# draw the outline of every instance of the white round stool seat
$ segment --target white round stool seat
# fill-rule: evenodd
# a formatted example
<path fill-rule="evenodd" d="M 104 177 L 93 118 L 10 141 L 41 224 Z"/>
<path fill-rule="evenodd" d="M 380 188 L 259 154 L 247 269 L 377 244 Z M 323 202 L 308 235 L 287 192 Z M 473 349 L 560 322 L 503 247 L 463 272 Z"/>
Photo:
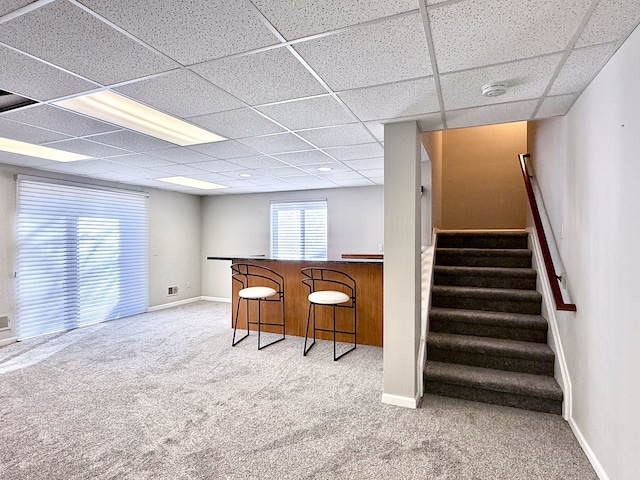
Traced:
<path fill-rule="evenodd" d="M 238 294 L 241 298 L 252 299 L 261 299 L 270 297 L 277 294 L 276 290 L 272 288 L 263 286 L 257 286 L 255 287 L 251 287 L 245 288 L 239 291 Z"/>
<path fill-rule="evenodd" d="M 311 303 L 329 305 L 344 303 L 349 301 L 350 297 L 346 294 L 342 292 L 336 291 L 327 290 L 323 291 L 317 291 L 309 294 L 308 299 Z"/>

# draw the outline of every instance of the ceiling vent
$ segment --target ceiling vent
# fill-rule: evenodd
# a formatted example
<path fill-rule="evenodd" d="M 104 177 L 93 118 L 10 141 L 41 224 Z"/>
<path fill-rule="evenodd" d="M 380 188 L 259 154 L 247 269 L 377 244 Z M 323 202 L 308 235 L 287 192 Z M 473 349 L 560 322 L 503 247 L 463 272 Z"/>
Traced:
<path fill-rule="evenodd" d="M 36 101 L 2 90 L 0 90 L 0 113 L 2 113 L 23 107 L 37 103 Z"/>
<path fill-rule="evenodd" d="M 496 97 L 505 94 L 507 90 L 508 84 L 504 82 L 496 82 L 494 83 L 490 83 L 486 84 L 481 88 L 482 94 L 487 97 Z"/>

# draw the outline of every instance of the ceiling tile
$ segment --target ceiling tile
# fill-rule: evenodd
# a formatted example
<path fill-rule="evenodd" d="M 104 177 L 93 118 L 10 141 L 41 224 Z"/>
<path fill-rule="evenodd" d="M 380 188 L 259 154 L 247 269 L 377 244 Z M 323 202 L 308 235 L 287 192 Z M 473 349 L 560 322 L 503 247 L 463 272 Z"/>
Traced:
<path fill-rule="evenodd" d="M 0 151 L 0 163 L 7 164 L 22 166 L 27 167 L 40 167 L 49 164 L 57 163 L 50 160 L 41 158 L 24 155 L 20 155 L 2 151 Z"/>
<path fill-rule="evenodd" d="M 418 121 L 418 127 L 421 132 L 441 130 L 445 127 L 444 126 L 442 120 L 442 115 L 439 113 L 422 116 Z"/>
<path fill-rule="evenodd" d="M 384 175 L 384 170 L 385 169 L 381 168 L 379 169 L 375 169 L 365 170 L 361 171 L 361 174 L 367 178 L 377 181 L 377 179 L 383 179 Z"/>
<path fill-rule="evenodd" d="M 535 118 L 542 118 L 565 115 L 569 110 L 577 98 L 579 94 L 571 94 L 567 95 L 564 95 L 545 98 L 537 113 Z"/>
<path fill-rule="evenodd" d="M 245 167 L 223 160 L 210 160 L 210 161 L 194 163 L 189 165 L 190 166 L 213 173 L 228 172 L 241 170 Z"/>
<path fill-rule="evenodd" d="M 134 166 L 125 165 L 111 160 L 107 160 L 114 165 L 113 171 L 119 173 L 123 175 L 143 178 L 150 179 L 162 178 L 167 176 L 167 173 L 159 170 L 155 168 L 142 168 Z"/>
<path fill-rule="evenodd" d="M 233 163 L 249 169 L 260 168 L 270 168 L 274 167 L 285 166 L 283 163 L 276 159 L 265 155 L 256 156 L 232 159 Z"/>
<path fill-rule="evenodd" d="M 301 188 L 298 189 L 304 189 L 335 188 L 335 184 L 327 179 L 318 176 L 312 175 L 301 175 L 303 176 L 290 177 L 286 180 Z"/>
<path fill-rule="evenodd" d="M 598 4 L 582 32 L 575 46 L 580 47 L 603 43 L 616 42 L 625 35 L 637 24 L 640 19 L 640 2 L 636 0 L 631 1 L 627 0 L 601 0 Z"/>
<path fill-rule="evenodd" d="M 97 84 L 92 83 L 41 62 L 4 46 L 0 45 L 0 63 L 11 68 L 0 68 L 0 84 L 3 90 L 40 101 L 45 101 L 78 93 L 95 88 Z"/>
<path fill-rule="evenodd" d="M 88 13 L 66 1 L 56 1 L 0 25 L 0 41 L 95 81 L 105 85 L 114 83 L 175 68 L 175 63 L 143 46 L 100 21 Z"/>
<path fill-rule="evenodd" d="M 290 133 L 280 134 L 248 138 L 239 141 L 263 153 L 269 154 L 284 153 L 295 151 L 306 150 L 312 148 L 310 145 L 296 136 Z"/>
<path fill-rule="evenodd" d="M 345 108 L 330 95 L 323 96 L 258 107 L 257 109 L 271 118 L 292 130 L 298 130 L 340 124 L 346 124 L 355 122 L 356 120 Z"/>
<path fill-rule="evenodd" d="M 42 104 L 8 112 L 3 115 L 5 118 L 30 125 L 55 130 L 61 133 L 76 136 L 83 136 L 113 131 L 121 128 L 106 123 L 53 106 Z"/>
<path fill-rule="evenodd" d="M 182 148 L 175 147 L 167 149 L 157 150 L 146 153 L 150 156 L 167 160 L 176 163 L 182 164 L 208 161 L 212 160 L 212 157 L 196 151 Z"/>
<path fill-rule="evenodd" d="M 392 2 L 385 0 L 325 0 L 321 2 L 314 0 L 253 0 L 254 4 L 287 40 L 291 40 L 319 33 L 342 28 L 417 9 L 416 0 L 396 0 Z"/>
<path fill-rule="evenodd" d="M 371 143 L 367 144 L 363 144 L 333 148 L 328 148 L 325 150 L 328 154 L 341 161 L 353 160 L 378 157 L 384 155 L 384 148 L 377 143 Z"/>
<path fill-rule="evenodd" d="M 257 113 L 248 108 L 205 115 L 201 116 L 191 117 L 190 121 L 222 136 L 232 139 L 248 137 L 259 135 L 265 135 L 284 131 L 284 129 Z"/>
<path fill-rule="evenodd" d="M 342 92 L 338 95 L 359 119 L 363 121 L 378 120 L 388 118 L 410 116 L 439 111 L 439 104 L 433 76 L 420 79 L 379 86 Z"/>
<path fill-rule="evenodd" d="M 80 139 L 71 139 L 48 144 L 45 146 L 66 151 L 90 156 L 96 158 L 108 157 L 128 154 L 128 151 L 121 149 L 112 147 L 98 143 Z"/>
<path fill-rule="evenodd" d="M 511 61 L 565 50 L 576 32 L 592 0 L 575 0 L 568 2 L 553 0 L 530 0 L 525 3 L 508 0 L 467 0 L 448 4 L 428 10 L 428 14 L 439 72 L 442 73 Z"/>
<path fill-rule="evenodd" d="M 277 39 L 262 23 L 246 2 L 234 0 L 149 0 L 142 2 L 132 2 L 128 0 L 79 0 L 83 4 L 184 65 L 191 64 L 255 49 L 276 43 Z"/>
<path fill-rule="evenodd" d="M 323 178 L 332 181 L 356 180 L 364 178 L 360 174 L 354 171 L 346 170 L 342 171 L 323 173 L 318 174 Z"/>
<path fill-rule="evenodd" d="M 168 174 L 182 176 L 188 176 L 192 175 L 201 174 L 208 171 L 201 169 L 188 165 L 180 164 L 176 164 L 168 166 L 160 167 L 155 170 Z"/>
<path fill-rule="evenodd" d="M 46 170 L 79 175 L 84 175 L 97 174 L 112 171 L 114 171 L 114 164 L 108 161 L 102 160 L 81 160 L 83 161 L 63 162 L 58 162 L 55 164 L 48 165 L 44 167 Z"/>
<path fill-rule="evenodd" d="M 579 93 L 584 89 L 607 58 L 613 51 L 615 44 L 606 44 L 575 50 L 571 52 L 549 92 L 550 95 L 558 95 L 572 93 Z"/>
<path fill-rule="evenodd" d="M 526 120 L 530 119 L 537 104 L 537 99 L 511 103 L 506 103 L 447 112 L 446 117 L 447 124 L 449 128 L 457 128 L 496 124 Z"/>
<path fill-rule="evenodd" d="M 360 124 L 352 124 L 354 125 L 338 126 L 296 132 L 301 136 L 316 146 L 322 148 L 326 147 L 339 146 L 367 143 L 371 142 L 372 138 L 368 131 Z"/>
<path fill-rule="evenodd" d="M 126 85 L 115 89 L 131 98 L 165 112 L 182 118 L 235 109 L 242 108 L 244 104 L 190 71 L 180 70 L 166 74 Z"/>
<path fill-rule="evenodd" d="M 359 179 L 341 180 L 334 180 L 334 182 L 340 186 L 345 187 L 357 187 L 372 186 L 376 184 L 368 179 L 361 176 Z"/>
<path fill-rule="evenodd" d="M 360 171 L 376 169 L 384 169 L 384 157 L 379 157 L 377 158 L 370 158 L 357 160 L 345 161 L 346 165 L 355 170 Z"/>
<path fill-rule="evenodd" d="M 254 156 L 258 153 L 253 149 L 236 141 L 230 140 L 216 142 L 205 144 L 195 145 L 188 147 L 191 150 L 197 151 L 216 158 L 225 159 L 238 158 L 243 157 Z"/>
<path fill-rule="evenodd" d="M 260 169 L 256 169 L 256 170 L 265 174 L 272 177 L 281 178 L 302 175 L 306 175 L 306 172 L 298 168 L 292 167 L 276 167 L 278 168 Z"/>
<path fill-rule="evenodd" d="M 217 60 L 212 62 L 191 67 L 192 70 L 249 105 L 256 105 L 327 93 L 324 88 L 294 56 L 288 49 L 283 47 L 243 56 Z"/>
<path fill-rule="evenodd" d="M 109 161 L 128 166 L 142 168 L 155 168 L 164 166 L 173 165 L 173 162 L 166 160 L 142 154 L 132 154 L 109 158 Z"/>
<path fill-rule="evenodd" d="M 539 97 L 545 90 L 563 54 L 554 54 L 521 61 L 464 71 L 456 73 L 441 75 L 440 79 L 445 110 L 451 110 L 498 103 L 505 103 Z M 482 85 L 495 82 L 506 82 L 508 86 L 506 94 L 495 97 L 484 97 L 481 92 Z"/>
<path fill-rule="evenodd" d="M 5 113 L 0 115 L 0 137 L 4 137 L 10 139 L 17 140 L 34 144 L 43 144 L 49 142 L 61 140 L 65 139 L 69 139 L 69 136 L 48 130 L 19 123 L 7 120 L 5 118 L 7 114 Z M 16 113 L 19 111 L 15 111 L 12 113 Z"/>
<path fill-rule="evenodd" d="M 373 122 L 365 122 L 364 125 L 380 142 L 384 141 L 384 125 L 383 121 L 375 121 Z"/>
<path fill-rule="evenodd" d="M 306 165 L 324 163 L 332 159 L 320 150 L 308 150 L 310 151 L 305 151 L 282 154 L 276 155 L 277 158 L 289 164 L 298 166 L 302 165 Z"/>
<path fill-rule="evenodd" d="M 136 152 L 145 152 L 173 147 L 174 144 L 146 135 L 127 130 L 118 131 L 92 136 L 89 138 L 93 141 L 116 147 L 125 149 Z"/>
<path fill-rule="evenodd" d="M 34 0 L 4 0 L 0 5 L 0 17 L 1 17 L 7 14 L 15 11 L 21 8 L 34 2 Z"/>
<path fill-rule="evenodd" d="M 294 47 L 327 84 L 334 90 L 345 90 L 428 76 L 432 74 L 424 31 L 420 17 L 416 14 L 358 28 L 296 44 Z"/>
<path fill-rule="evenodd" d="M 230 180 L 231 176 L 219 173 L 201 173 L 203 174 L 190 175 L 190 178 L 216 183 L 225 180 Z M 233 175 L 237 172 L 232 172 Z"/>

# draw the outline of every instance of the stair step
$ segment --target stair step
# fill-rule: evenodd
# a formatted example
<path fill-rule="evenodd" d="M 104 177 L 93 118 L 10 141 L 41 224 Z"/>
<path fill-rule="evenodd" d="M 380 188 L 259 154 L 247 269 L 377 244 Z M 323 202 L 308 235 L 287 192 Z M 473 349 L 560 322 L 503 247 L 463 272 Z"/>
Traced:
<path fill-rule="evenodd" d="M 453 266 L 490 267 L 525 268 L 531 268 L 531 261 L 532 255 L 531 250 L 525 249 L 496 249 L 474 248 L 442 248 L 438 247 L 436 250 L 436 265 Z"/>
<path fill-rule="evenodd" d="M 546 343 L 548 327 L 546 319 L 539 315 L 520 314 L 516 313 L 483 311 L 479 310 L 467 310 L 452 308 L 445 308 L 431 307 L 429 314 L 429 327 L 431 332 L 436 332 L 507 339 L 541 343 Z"/>
<path fill-rule="evenodd" d="M 439 232 L 437 238 L 437 244 L 439 248 L 487 248 L 510 249 L 528 249 L 528 232 L 524 231 L 505 232 L 477 231 L 463 231 L 461 232 Z"/>
<path fill-rule="evenodd" d="M 520 341 L 444 333 L 430 332 L 427 341 L 427 358 L 434 361 L 468 365 L 480 367 L 543 375 L 553 376 L 555 355 L 547 344 Z"/>
<path fill-rule="evenodd" d="M 425 392 L 434 394 L 526 409 L 557 414 L 562 414 L 562 391 L 553 377 L 514 372 L 462 365 L 449 364 L 432 361 L 427 361 L 424 372 Z"/>
<path fill-rule="evenodd" d="M 540 293 L 534 290 L 502 289 L 433 285 L 432 290 L 432 298 L 431 303 L 433 307 L 456 308 L 467 310 L 477 310 L 520 313 L 537 315 L 541 314 L 541 303 L 542 297 Z"/>
<path fill-rule="evenodd" d="M 535 289 L 537 273 L 534 269 L 524 268 L 484 267 L 452 266 L 435 265 L 434 270 L 434 283 L 438 285 L 483 287 L 494 288 L 531 289 Z"/>

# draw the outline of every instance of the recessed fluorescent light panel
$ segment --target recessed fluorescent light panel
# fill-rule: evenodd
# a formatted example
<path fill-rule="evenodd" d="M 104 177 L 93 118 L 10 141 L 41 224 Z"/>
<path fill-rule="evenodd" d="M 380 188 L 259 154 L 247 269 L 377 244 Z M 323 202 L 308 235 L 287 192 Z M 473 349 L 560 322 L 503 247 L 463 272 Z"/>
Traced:
<path fill-rule="evenodd" d="M 223 188 L 227 188 L 226 186 L 204 181 L 202 181 L 181 176 L 172 177 L 160 178 L 156 179 L 157 180 L 184 186 L 207 190 L 219 189 Z"/>
<path fill-rule="evenodd" d="M 119 126 L 145 134 L 182 146 L 201 144 L 226 140 L 226 138 L 141 104 L 108 90 L 54 102 L 55 105 L 105 121 Z"/>
<path fill-rule="evenodd" d="M 92 157 L 42 146 L 40 146 L 5 138 L 0 137 L 0 151 L 4 151 L 16 154 L 31 156 L 60 162 L 67 162 L 94 158 Z"/>

